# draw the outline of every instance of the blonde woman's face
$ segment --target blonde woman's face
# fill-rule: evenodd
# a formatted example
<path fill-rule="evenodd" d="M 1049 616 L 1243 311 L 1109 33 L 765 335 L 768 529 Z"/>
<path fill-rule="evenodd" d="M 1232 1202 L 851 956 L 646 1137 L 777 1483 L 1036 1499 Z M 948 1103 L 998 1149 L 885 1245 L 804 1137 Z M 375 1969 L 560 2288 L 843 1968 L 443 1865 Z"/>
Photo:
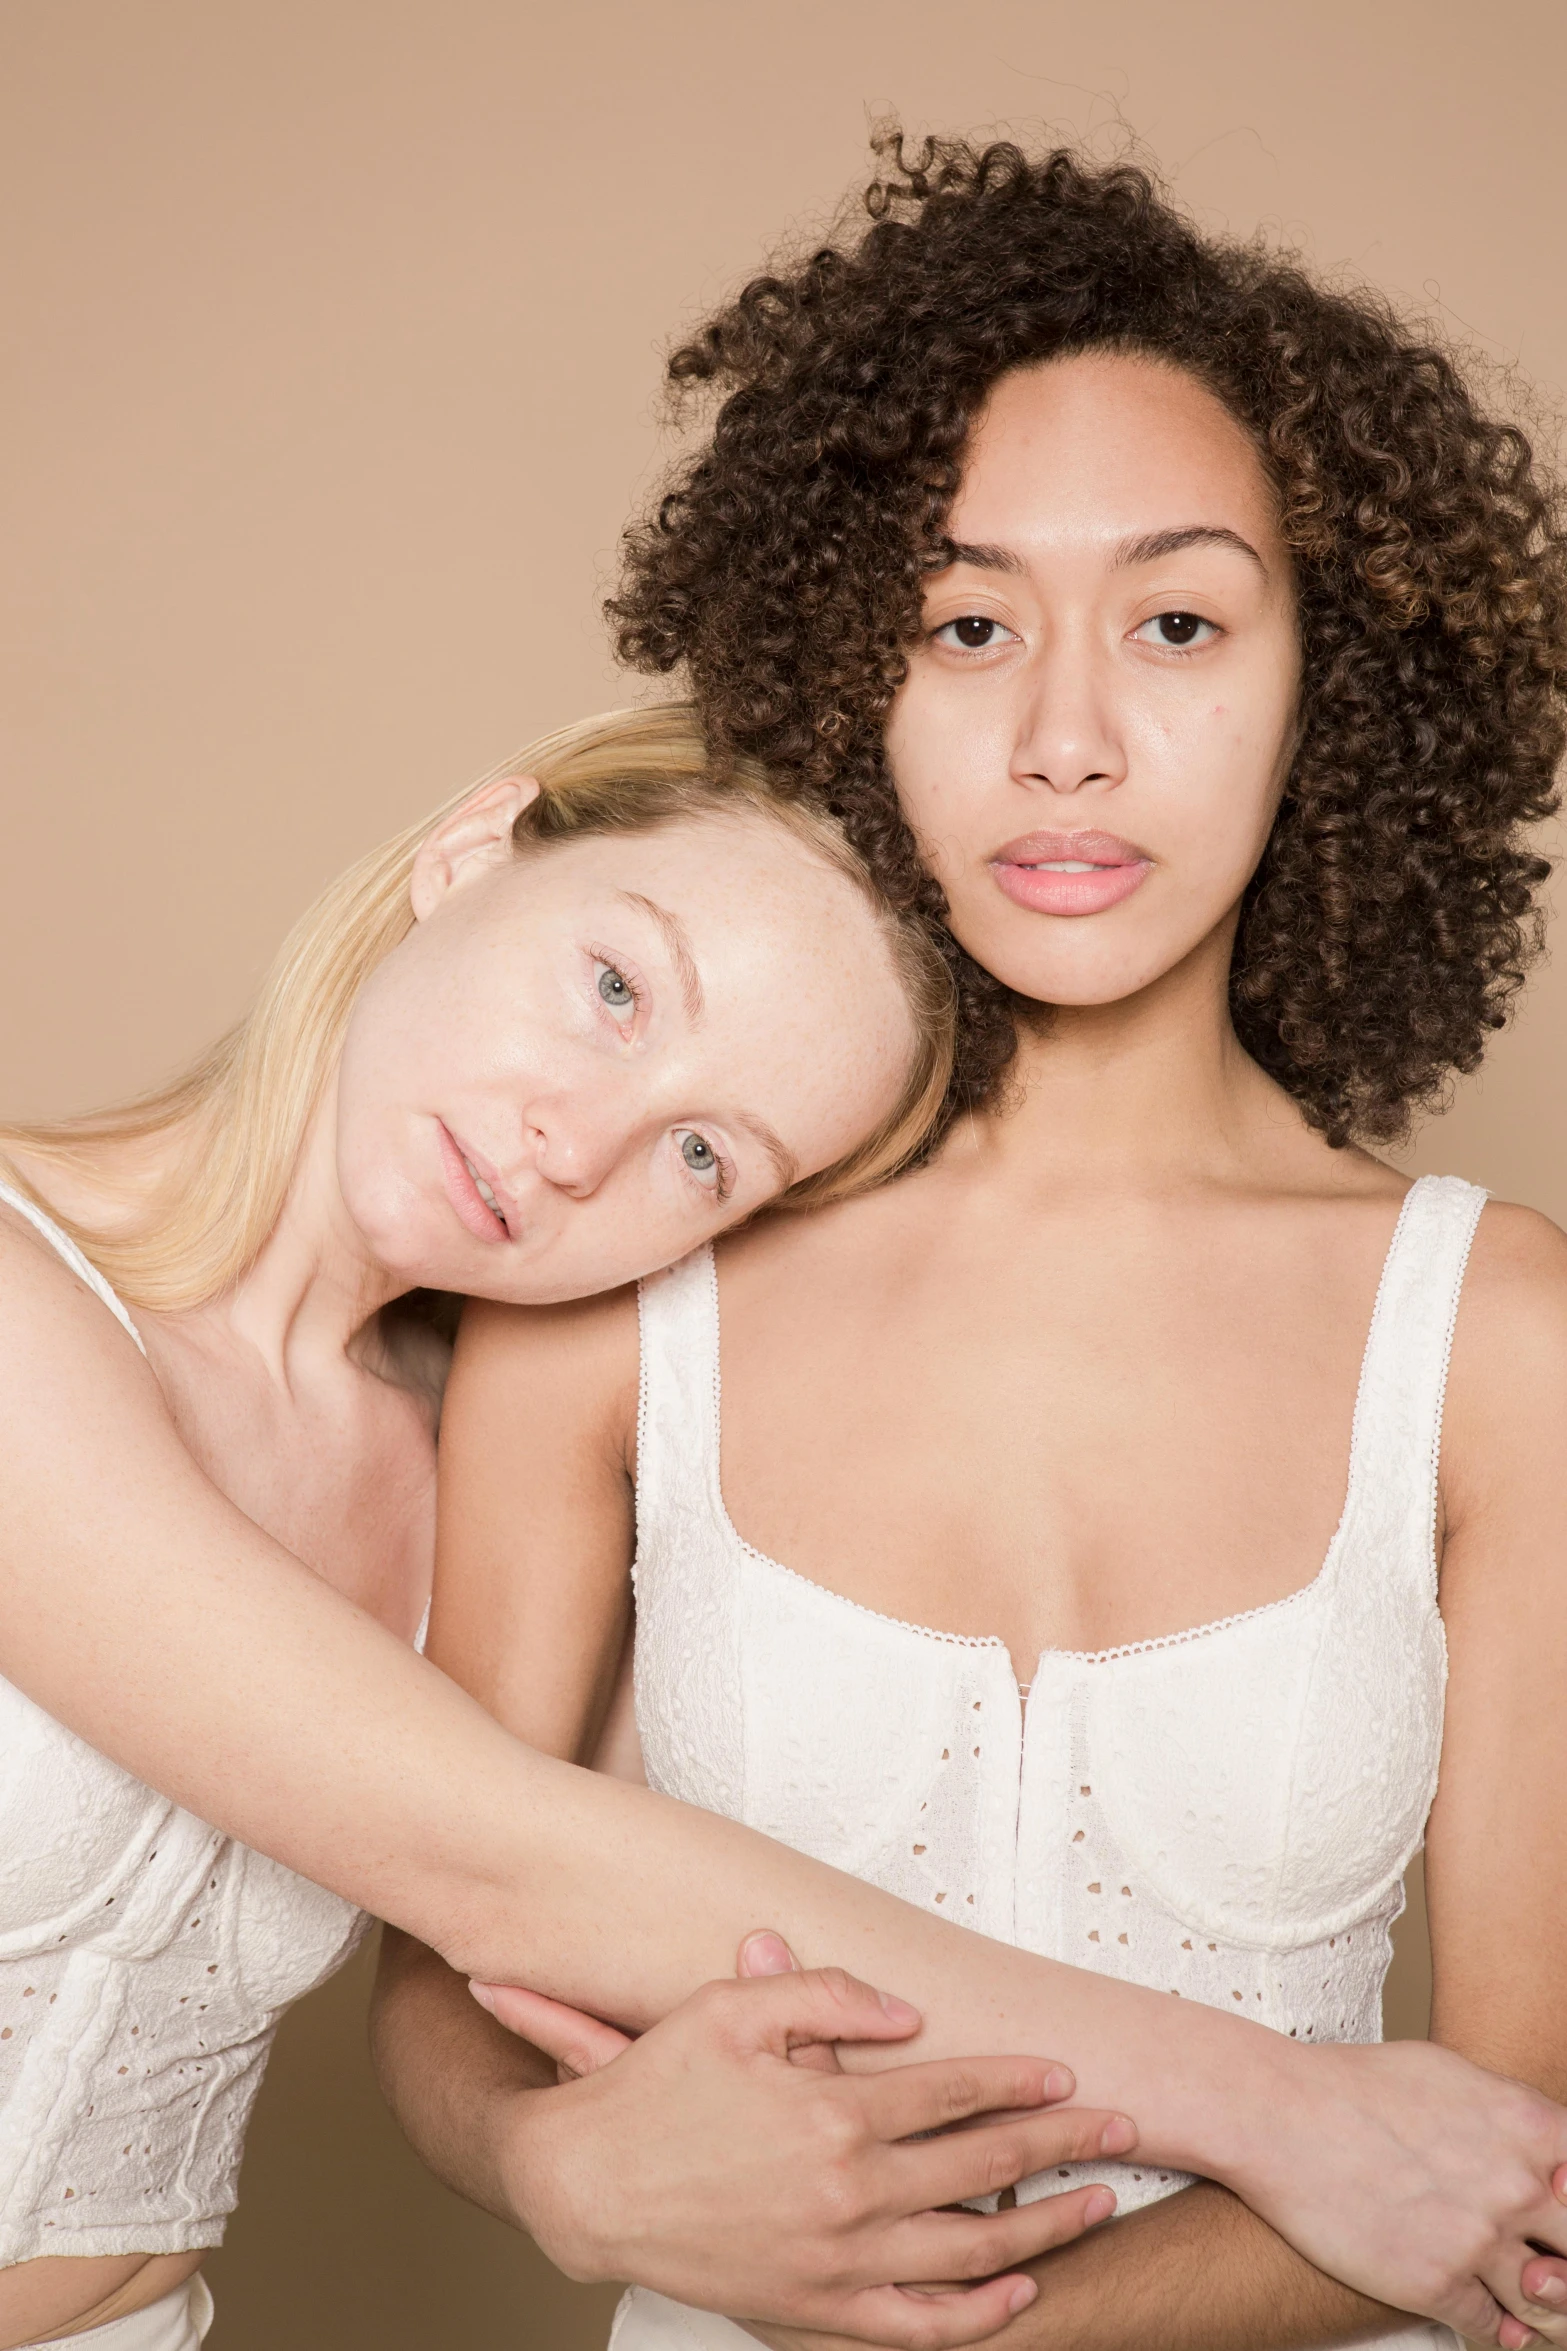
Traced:
<path fill-rule="evenodd" d="M 508 808 L 502 802 L 490 840 L 415 874 L 416 927 L 366 984 L 350 1025 L 338 1087 L 338 1176 L 345 1207 L 377 1259 L 405 1283 L 533 1304 L 592 1294 L 664 1266 L 854 1148 L 896 1108 L 913 1050 L 912 1020 L 882 934 L 860 894 L 781 826 L 749 814 L 674 823 L 644 834 L 604 835 L 511 855 Z"/>

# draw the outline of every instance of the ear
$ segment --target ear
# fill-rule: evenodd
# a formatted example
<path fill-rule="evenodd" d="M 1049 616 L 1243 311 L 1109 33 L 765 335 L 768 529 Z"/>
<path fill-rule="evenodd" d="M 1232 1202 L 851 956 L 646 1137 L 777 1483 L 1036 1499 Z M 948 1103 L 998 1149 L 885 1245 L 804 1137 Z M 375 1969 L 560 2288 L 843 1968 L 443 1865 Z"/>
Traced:
<path fill-rule="evenodd" d="M 481 785 L 435 828 L 419 848 L 410 877 L 410 903 L 416 920 L 424 921 L 452 891 L 511 858 L 511 831 L 520 812 L 540 795 L 541 786 L 535 777 L 506 777 Z"/>

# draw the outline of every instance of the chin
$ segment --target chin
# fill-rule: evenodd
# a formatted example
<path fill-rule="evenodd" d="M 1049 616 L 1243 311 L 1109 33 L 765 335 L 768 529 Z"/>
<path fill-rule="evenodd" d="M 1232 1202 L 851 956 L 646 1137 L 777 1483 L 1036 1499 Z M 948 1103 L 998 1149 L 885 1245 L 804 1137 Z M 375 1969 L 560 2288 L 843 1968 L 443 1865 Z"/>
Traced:
<path fill-rule="evenodd" d="M 342 1199 L 350 1219 L 378 1266 L 408 1288 L 446 1286 L 440 1259 L 451 1252 L 441 1250 L 434 1228 L 437 1212 L 410 1187 L 370 1182 L 360 1187 L 343 1182 Z"/>
<path fill-rule="evenodd" d="M 1007 989 L 1044 1007 L 1083 1008 L 1107 1007 L 1141 993 L 1183 959 L 1184 949 L 1130 955 L 1123 940 L 1118 952 L 1108 940 L 1096 941 L 1086 936 L 1053 940 L 1047 952 L 1039 935 L 986 940 L 976 932 L 968 936 L 954 932 L 966 952 Z"/>

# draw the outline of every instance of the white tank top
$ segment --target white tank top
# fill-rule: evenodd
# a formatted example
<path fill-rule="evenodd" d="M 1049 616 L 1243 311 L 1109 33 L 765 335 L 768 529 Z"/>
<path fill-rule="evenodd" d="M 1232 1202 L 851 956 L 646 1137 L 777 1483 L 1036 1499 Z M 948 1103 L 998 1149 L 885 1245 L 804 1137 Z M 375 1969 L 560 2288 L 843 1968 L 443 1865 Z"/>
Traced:
<path fill-rule="evenodd" d="M 1434 1547 L 1441 1409 L 1459 1288 L 1484 1193 L 1457 1178 L 1422 1178 L 1406 1196 L 1384 1267 L 1362 1364 L 1342 1518 L 1315 1579 L 1286 1599 L 1179 1634 L 1102 1653 L 1045 1652 L 1023 1702 L 1004 1643 L 907 1625 L 838 1596 L 753 1549 L 730 1523 L 721 1490 L 719 1300 L 710 1248 L 642 1284 L 635 1709 L 651 1785 L 736 1819 L 930 1910 L 1028 1950 L 1220 2007 L 1306 2041 L 1376 2042 L 1404 1871 L 1421 1842 L 1439 1768 L 1446 1666 Z M 739 2329 L 638 2290 L 621 2306 L 615 2351 L 745 2344 Z M 1108 2181 L 1123 2213 L 1177 2190 L 1187 2176 L 1141 2164 L 1074 2165 L 1070 2182 Z M 1416 2325 L 1387 2344 L 1457 2347 L 1447 2330 Z M 1020 2187 L 1022 2201 L 1069 2184 L 1055 2171 Z"/>
<path fill-rule="evenodd" d="M 234 2200 L 244 2132 L 281 2011 L 349 1957 L 368 1923 L 352 1906 L 182 1811 L 87 1745 L 0 1678 L 0 2267 L 39 2256 L 179 2252 L 218 2244 Z M 22 1195 L 0 1184 L 0 1200 L 30 1221 L 142 1346 L 127 1310 L 68 1237 Z"/>

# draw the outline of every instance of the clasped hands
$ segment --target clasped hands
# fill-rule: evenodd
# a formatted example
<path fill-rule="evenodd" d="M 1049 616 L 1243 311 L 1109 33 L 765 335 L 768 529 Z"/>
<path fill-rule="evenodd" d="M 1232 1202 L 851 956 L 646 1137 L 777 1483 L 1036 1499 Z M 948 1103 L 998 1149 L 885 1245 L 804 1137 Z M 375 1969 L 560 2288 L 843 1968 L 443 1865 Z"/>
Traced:
<path fill-rule="evenodd" d="M 761 1930 L 741 1946 L 735 1983 L 711 1983 L 640 2038 L 521 1987 L 473 1984 L 474 1995 L 500 2023 L 551 2058 L 565 2090 L 523 2093 L 531 2108 L 509 2151 L 507 2182 L 518 2217 L 557 2266 L 577 2280 L 632 2279 L 672 2298 L 726 2313 L 777 2351 L 829 2337 L 922 2351 L 978 2342 L 997 2333 L 1037 2299 L 1038 2284 L 1018 2267 L 1100 2225 L 1116 2208 L 1110 2189 L 1085 2186 L 990 2214 L 956 2209 L 1065 2163 L 1127 2156 L 1138 2142 L 1130 2117 L 1066 2105 L 1077 2085 L 1068 2067 L 1033 2058 L 947 2058 L 867 2074 L 842 2070 L 839 2043 L 902 2041 L 920 2028 L 916 2009 L 835 1969 L 800 1972 L 781 1937 Z M 1535 2239 L 1516 2291 L 1483 2332 L 1467 2314 L 1464 2329 L 1513 2351 L 1543 2339 L 1567 2347 L 1567 2262 Z M 1567 2164 L 1551 2183 L 1567 2204 Z"/>

